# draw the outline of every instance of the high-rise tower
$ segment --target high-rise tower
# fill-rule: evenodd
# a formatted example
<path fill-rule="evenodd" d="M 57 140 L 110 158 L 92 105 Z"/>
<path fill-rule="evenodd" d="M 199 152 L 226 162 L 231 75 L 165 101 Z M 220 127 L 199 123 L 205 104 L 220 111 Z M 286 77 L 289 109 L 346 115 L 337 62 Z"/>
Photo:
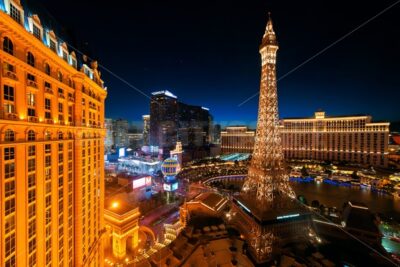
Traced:
<path fill-rule="evenodd" d="M 56 266 L 63 267 L 104 266 L 103 247 L 104 227 L 103 218 L 104 196 L 104 105 L 107 94 L 96 61 L 88 62 L 83 59 L 66 42 L 59 26 L 46 13 L 35 15 L 32 1 L 9 0 L 0 2 L 0 182 L 0 266 L 8 267 L 21 266 Z"/>
<path fill-rule="evenodd" d="M 254 150 L 247 177 L 244 183 L 241 194 L 233 200 L 233 213 L 237 226 L 245 236 L 250 246 L 249 247 L 254 259 L 258 262 L 268 261 L 279 248 L 289 242 L 294 242 L 303 236 L 305 232 L 312 231 L 311 225 L 310 214 L 297 204 L 294 193 L 289 184 L 283 157 L 279 127 L 276 70 L 276 56 L 278 45 L 271 18 L 269 18 L 260 49 L 262 63 L 258 119 Z"/>

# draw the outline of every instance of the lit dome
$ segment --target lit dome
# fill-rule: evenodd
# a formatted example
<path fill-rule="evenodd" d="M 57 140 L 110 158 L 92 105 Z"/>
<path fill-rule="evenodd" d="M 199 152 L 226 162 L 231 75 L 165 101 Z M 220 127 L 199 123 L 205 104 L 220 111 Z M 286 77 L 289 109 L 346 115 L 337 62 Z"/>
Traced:
<path fill-rule="evenodd" d="M 161 170 L 165 177 L 166 176 L 175 176 L 179 171 L 180 165 L 179 167 L 179 162 L 174 158 L 169 158 L 165 160 L 161 166 Z"/>

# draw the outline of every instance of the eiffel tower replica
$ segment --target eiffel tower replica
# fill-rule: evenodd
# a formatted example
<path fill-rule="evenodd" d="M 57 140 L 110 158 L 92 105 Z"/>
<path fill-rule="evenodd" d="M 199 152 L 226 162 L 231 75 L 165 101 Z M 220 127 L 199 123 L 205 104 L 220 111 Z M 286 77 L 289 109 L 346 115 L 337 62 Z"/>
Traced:
<path fill-rule="evenodd" d="M 271 18 L 269 18 L 260 48 L 262 64 L 258 116 L 255 144 L 249 169 L 240 195 L 233 198 L 232 208 L 233 222 L 244 236 L 249 246 L 249 250 L 254 260 L 258 263 L 264 263 L 271 260 L 286 245 L 290 243 L 309 239 L 308 234 L 313 232 L 311 214 L 297 202 L 294 192 L 289 184 L 289 180 L 282 151 L 281 140 L 279 126 L 276 69 L 276 57 L 278 45 Z"/>

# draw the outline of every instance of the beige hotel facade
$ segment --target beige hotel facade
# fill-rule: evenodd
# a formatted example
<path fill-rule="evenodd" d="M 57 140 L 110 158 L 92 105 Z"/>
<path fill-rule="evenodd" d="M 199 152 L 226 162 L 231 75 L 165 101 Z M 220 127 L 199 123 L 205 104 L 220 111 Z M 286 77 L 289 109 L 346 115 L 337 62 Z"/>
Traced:
<path fill-rule="evenodd" d="M 313 117 L 301 118 L 288 118 L 280 120 L 280 126 L 283 150 L 286 159 L 306 159 L 339 162 L 349 162 L 382 167 L 387 167 L 388 163 L 389 122 L 373 122 L 371 116 L 365 115 L 337 116 L 326 116 L 325 111 L 317 111 Z M 234 153 L 251 153 L 254 142 L 255 131 L 249 130 L 246 126 L 237 126 L 233 127 L 227 127 L 225 131 L 221 132 L 221 150 L 223 154 Z"/>

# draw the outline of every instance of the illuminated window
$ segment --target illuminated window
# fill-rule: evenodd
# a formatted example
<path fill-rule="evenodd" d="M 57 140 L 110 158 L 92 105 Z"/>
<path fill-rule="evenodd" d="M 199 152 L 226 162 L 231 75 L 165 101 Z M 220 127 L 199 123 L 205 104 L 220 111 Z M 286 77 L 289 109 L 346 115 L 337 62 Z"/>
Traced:
<path fill-rule="evenodd" d="M 51 144 L 45 144 L 45 153 L 50 153 L 51 151 Z M 45 134 L 45 136 L 50 136 L 50 132 L 47 131 Z"/>
<path fill-rule="evenodd" d="M 13 234 L 5 238 L 5 256 L 7 257 L 13 253 L 15 252 L 15 235 Z"/>
<path fill-rule="evenodd" d="M 13 215 L 11 216 L 10 216 L 6 219 L 5 220 L 5 234 L 7 234 L 11 232 L 15 227 L 15 216 Z"/>
<path fill-rule="evenodd" d="M 51 119 L 51 99 L 47 98 L 45 100 L 45 118 L 47 119 Z"/>
<path fill-rule="evenodd" d="M 6 129 L 5 136 L 5 141 L 10 142 L 15 141 L 15 135 L 14 131 L 13 131 L 9 129 L 7 131 Z"/>
<path fill-rule="evenodd" d="M 15 157 L 15 148 L 13 147 L 8 147 L 10 148 L 5 148 L 4 151 L 4 160 L 13 160 Z"/>
<path fill-rule="evenodd" d="M 13 55 L 13 49 L 14 47 L 12 41 L 7 37 L 5 37 L 3 41 L 3 50 L 8 53 L 12 55 Z"/>
<path fill-rule="evenodd" d="M 45 167 L 50 167 L 51 165 L 51 156 L 49 155 L 45 157 Z"/>
<path fill-rule="evenodd" d="M 31 174 L 29 175 L 28 176 L 28 187 L 32 187 L 36 185 L 36 176 L 35 174 Z"/>
<path fill-rule="evenodd" d="M 33 107 L 35 107 L 35 94 L 31 92 L 30 91 L 27 95 L 27 102 L 28 106 Z"/>
<path fill-rule="evenodd" d="M 6 198 L 14 195 L 15 193 L 15 180 L 11 180 L 11 181 L 5 183 L 4 187 L 5 195 Z"/>
<path fill-rule="evenodd" d="M 30 190 L 28 192 L 28 203 L 30 203 L 36 200 L 36 190 L 34 189 Z M 36 207 L 33 205 L 31 206 L 29 207 Z"/>
<path fill-rule="evenodd" d="M 6 85 L 4 85 L 3 98 L 5 100 L 10 101 L 14 101 L 14 87 Z"/>
<path fill-rule="evenodd" d="M 15 198 L 11 198 L 13 199 L 6 200 L 5 203 L 5 214 L 6 216 L 14 212 L 15 212 Z"/>
<path fill-rule="evenodd" d="M 36 137 L 36 135 L 34 131 L 33 130 L 29 130 L 28 133 L 28 139 L 27 137 L 28 141 L 35 141 Z"/>
<path fill-rule="evenodd" d="M 13 178 L 15 175 L 15 164 L 13 163 L 8 163 L 4 165 L 5 169 L 5 179 Z"/>
<path fill-rule="evenodd" d="M 28 172 L 30 172 L 35 171 L 36 167 L 36 160 L 34 159 L 29 159 L 28 162 Z"/>

